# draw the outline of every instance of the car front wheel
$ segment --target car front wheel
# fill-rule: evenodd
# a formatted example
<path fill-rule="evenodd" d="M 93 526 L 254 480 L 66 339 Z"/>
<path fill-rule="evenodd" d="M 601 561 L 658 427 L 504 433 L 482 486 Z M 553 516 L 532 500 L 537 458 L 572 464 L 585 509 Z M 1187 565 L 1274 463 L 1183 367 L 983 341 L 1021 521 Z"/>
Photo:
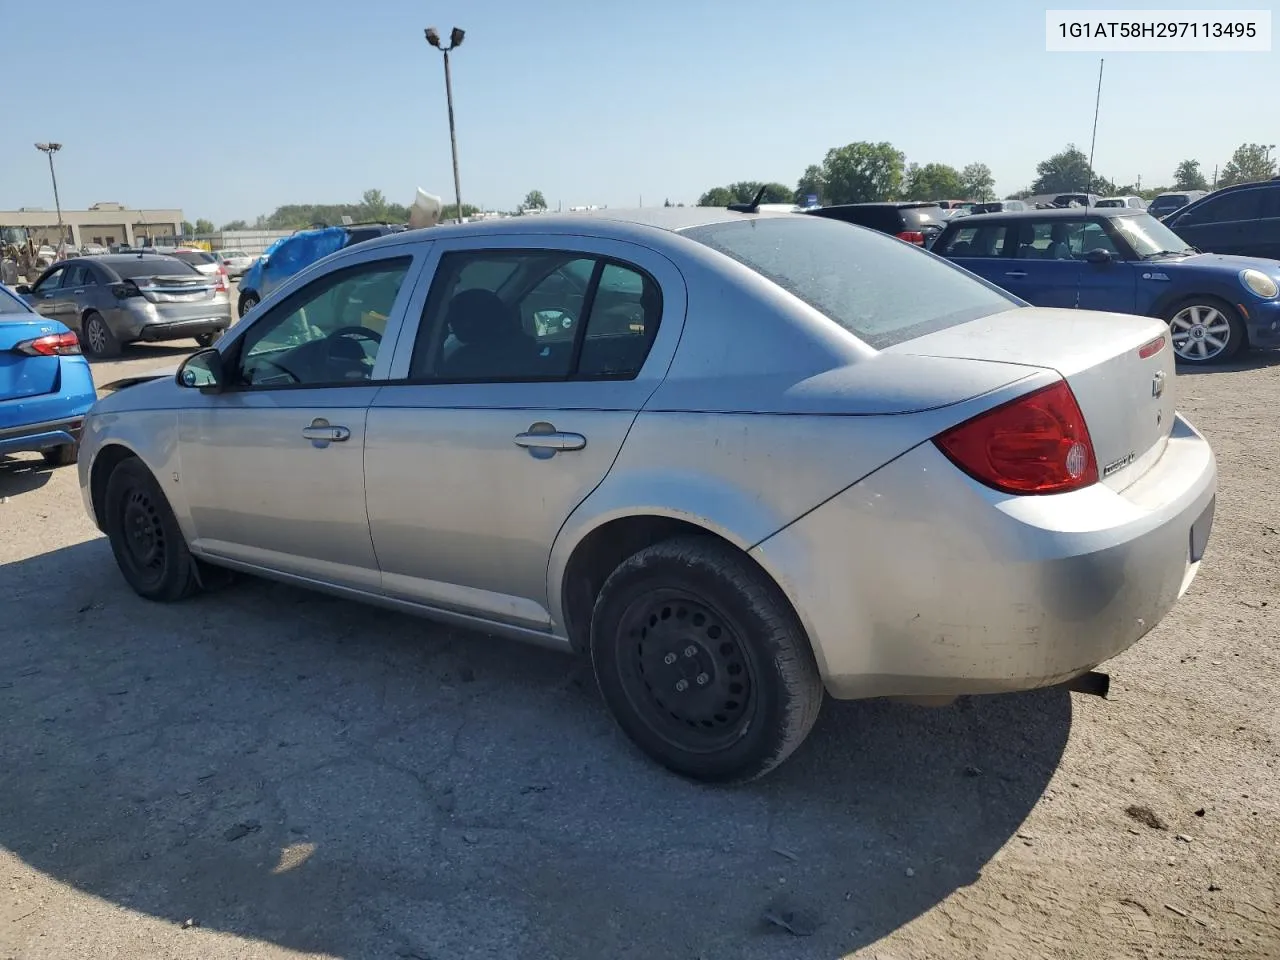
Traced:
<path fill-rule="evenodd" d="M 112 550 L 123 576 L 133 590 L 145 599 L 168 602 L 180 600 L 200 590 L 195 561 L 189 552 L 177 520 L 157 481 L 140 460 L 130 457 L 117 464 L 108 479 L 104 502 L 104 523 Z"/>
<path fill-rule="evenodd" d="M 1208 364 L 1228 361 L 1244 347 L 1247 336 L 1244 324 L 1237 310 L 1229 304 L 1216 298 L 1203 296 L 1189 298 L 1178 303 L 1164 317 L 1169 324 L 1174 351 L 1178 361 L 1191 364 Z"/>
<path fill-rule="evenodd" d="M 825 693 L 807 637 L 782 593 L 750 560 L 733 547 L 710 538 L 682 537 L 649 546 L 624 561 L 607 579 L 596 601 L 591 622 L 591 654 L 596 677 L 604 698 L 623 731 L 651 758 L 683 776 L 711 782 L 743 782 L 762 776 L 786 759 L 804 740 L 816 720 Z"/>

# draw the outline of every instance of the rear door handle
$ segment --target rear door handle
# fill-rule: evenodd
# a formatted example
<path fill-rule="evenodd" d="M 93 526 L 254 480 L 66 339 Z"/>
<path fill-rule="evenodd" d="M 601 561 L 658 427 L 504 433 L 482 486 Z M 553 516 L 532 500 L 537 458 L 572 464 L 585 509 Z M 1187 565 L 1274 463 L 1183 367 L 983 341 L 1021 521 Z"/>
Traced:
<path fill-rule="evenodd" d="M 1017 278 L 1026 277 L 1027 273 L 1024 271 L 1009 271 L 1005 273 L 1005 276 L 1010 277 Z"/>
<path fill-rule="evenodd" d="M 526 448 L 560 451 L 570 451 L 583 449 L 587 442 L 584 436 L 576 433 L 560 432 L 525 432 L 515 436 L 514 441 L 517 445 Z"/>
<path fill-rule="evenodd" d="M 346 426 L 330 425 L 320 425 L 314 424 L 302 429 L 302 438 L 313 441 L 338 442 L 349 440 L 351 432 Z"/>

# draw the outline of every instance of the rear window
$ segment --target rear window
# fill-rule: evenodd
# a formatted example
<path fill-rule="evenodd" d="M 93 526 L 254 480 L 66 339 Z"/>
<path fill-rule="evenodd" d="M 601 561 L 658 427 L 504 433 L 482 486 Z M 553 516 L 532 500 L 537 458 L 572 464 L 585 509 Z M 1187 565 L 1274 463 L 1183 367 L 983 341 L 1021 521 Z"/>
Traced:
<path fill-rule="evenodd" d="M 764 218 L 706 225 L 685 230 L 684 235 L 736 260 L 785 289 L 873 347 L 879 349 L 1015 307 L 1019 302 L 928 253 L 876 233 L 855 230 L 822 218 Z"/>
<path fill-rule="evenodd" d="M 148 256 L 141 258 L 115 262 L 109 265 L 114 272 L 123 279 L 130 279 L 160 275 L 182 275 L 192 273 L 198 274 L 197 270 L 181 260 L 167 256 Z"/>
<path fill-rule="evenodd" d="M 202 251 L 177 251 L 170 255 L 191 265 L 217 263 L 216 259 L 210 254 Z"/>
<path fill-rule="evenodd" d="M 0 323 L 6 319 L 5 314 L 22 314 L 18 318 L 11 317 L 7 319 L 20 319 L 25 321 L 28 315 L 34 312 L 26 303 L 0 284 Z"/>
<path fill-rule="evenodd" d="M 945 216 L 941 208 L 936 206 L 914 207 L 901 209 L 901 213 L 904 223 L 910 226 L 919 224 L 928 221 L 938 222 L 944 220 Z"/>

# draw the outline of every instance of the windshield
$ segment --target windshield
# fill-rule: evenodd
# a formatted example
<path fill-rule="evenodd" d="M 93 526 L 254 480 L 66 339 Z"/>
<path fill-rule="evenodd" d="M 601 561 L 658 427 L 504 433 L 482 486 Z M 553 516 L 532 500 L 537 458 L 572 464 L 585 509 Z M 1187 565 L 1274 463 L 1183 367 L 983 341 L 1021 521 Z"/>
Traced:
<path fill-rule="evenodd" d="M 721 252 L 774 282 L 877 350 L 1017 306 L 1018 301 L 975 280 L 966 273 L 910 245 L 872 231 L 855 229 L 840 221 L 810 217 L 754 219 L 706 225 L 684 230 L 684 235 Z"/>
<path fill-rule="evenodd" d="M 1158 220 L 1148 214 L 1144 214 L 1128 217 L 1116 217 L 1112 221 L 1116 229 L 1129 243 L 1141 258 L 1161 253 L 1191 253 L 1195 251 L 1172 231 Z"/>

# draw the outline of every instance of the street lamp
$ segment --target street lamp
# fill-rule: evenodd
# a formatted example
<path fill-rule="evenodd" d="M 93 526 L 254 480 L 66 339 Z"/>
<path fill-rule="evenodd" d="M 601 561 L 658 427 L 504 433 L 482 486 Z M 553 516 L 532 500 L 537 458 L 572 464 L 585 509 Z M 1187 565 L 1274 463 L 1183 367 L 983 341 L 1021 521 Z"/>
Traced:
<path fill-rule="evenodd" d="M 457 219 L 458 224 L 462 222 L 462 204 L 460 192 L 460 180 L 451 83 L 450 60 L 449 53 L 463 42 L 465 31 L 456 27 L 452 28 L 447 47 L 442 45 L 440 35 L 434 27 L 429 27 L 424 30 L 426 41 L 433 47 L 441 51 L 443 56 L 449 126 L 450 130 Z"/>
<path fill-rule="evenodd" d="M 62 148 L 62 144 L 51 142 L 35 143 L 36 148 L 45 153 L 48 157 L 57 213 L 59 240 L 59 250 L 63 250 L 66 240 L 64 231 L 57 186 L 56 175 L 54 168 L 54 154 Z"/>

